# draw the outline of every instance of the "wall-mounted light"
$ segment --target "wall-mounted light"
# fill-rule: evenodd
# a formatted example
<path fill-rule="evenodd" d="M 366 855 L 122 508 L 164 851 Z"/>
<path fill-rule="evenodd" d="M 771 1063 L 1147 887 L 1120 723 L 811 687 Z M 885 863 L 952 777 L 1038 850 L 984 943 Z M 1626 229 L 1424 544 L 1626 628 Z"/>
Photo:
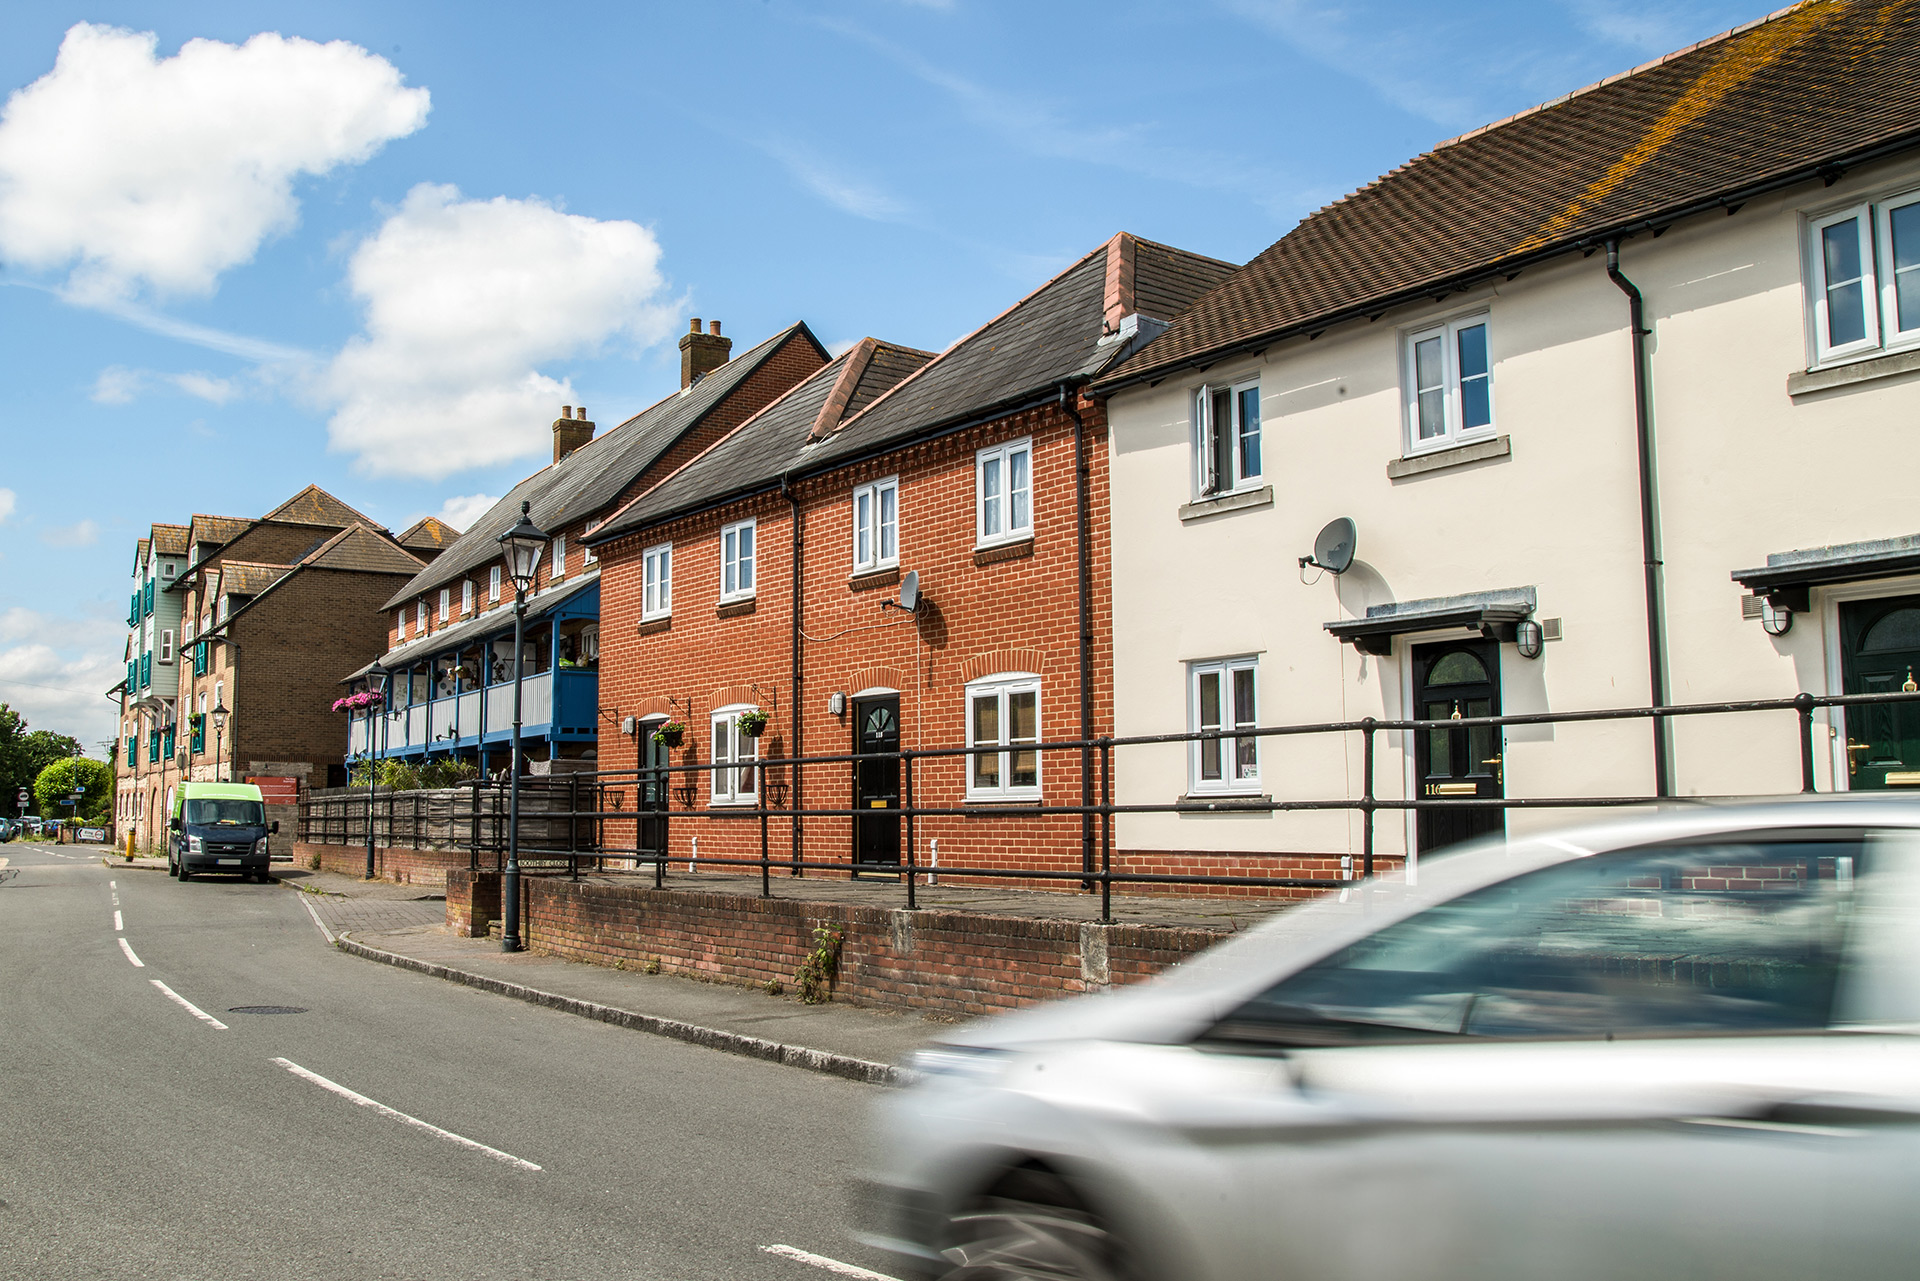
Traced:
<path fill-rule="evenodd" d="M 1518 652 L 1523 658 L 1536 659 L 1543 653 L 1544 635 L 1540 624 L 1532 618 L 1523 618 L 1515 626 L 1515 644 Z"/>
<path fill-rule="evenodd" d="M 638 722 L 637 718 L 632 716 L 627 716 L 622 719 L 621 724 L 621 731 L 623 735 L 631 737 L 636 733 Z"/>
<path fill-rule="evenodd" d="M 828 704 L 828 710 L 830 715 L 838 717 L 844 714 L 846 705 L 846 696 L 844 692 L 836 691 L 829 695 Z"/>
<path fill-rule="evenodd" d="M 1771 599 L 1763 599 L 1761 607 L 1761 620 L 1764 631 L 1771 636 L 1778 637 L 1787 634 L 1791 629 L 1793 621 L 1792 609 L 1776 604 Z"/>

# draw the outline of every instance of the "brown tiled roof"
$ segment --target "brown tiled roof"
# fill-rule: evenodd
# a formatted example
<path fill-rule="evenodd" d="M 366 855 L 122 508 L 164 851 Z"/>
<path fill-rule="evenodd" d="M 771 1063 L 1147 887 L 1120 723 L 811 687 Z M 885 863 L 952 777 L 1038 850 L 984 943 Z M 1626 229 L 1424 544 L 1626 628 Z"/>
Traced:
<path fill-rule="evenodd" d="M 413 575 L 423 566 L 421 559 L 411 554 L 383 532 L 356 524 L 332 536 L 302 559 L 297 568 L 318 568 L 357 572 Z"/>
<path fill-rule="evenodd" d="M 228 560 L 221 564 L 219 590 L 221 594 L 251 596 L 261 593 L 291 571 L 290 566 Z"/>
<path fill-rule="evenodd" d="M 379 529 L 379 524 L 312 483 L 265 516 L 262 520 L 286 524 L 314 525 L 341 529 L 356 523 Z"/>
<path fill-rule="evenodd" d="M 135 572 L 143 574 L 148 561 L 151 544 L 150 538 L 141 538 L 137 542 L 136 549 Z"/>
<path fill-rule="evenodd" d="M 162 556 L 186 556 L 188 546 L 189 526 L 157 523 L 151 526 L 151 544 L 153 552 Z"/>
<path fill-rule="evenodd" d="M 255 522 L 249 519 L 223 517 L 195 513 L 190 524 L 190 541 L 194 543 L 205 543 L 225 544 L 241 534 Z"/>
<path fill-rule="evenodd" d="M 451 545 L 460 535 L 461 531 L 434 517 L 429 516 L 421 519 L 398 536 L 396 540 L 404 547 L 428 550 L 441 550 Z"/>
<path fill-rule="evenodd" d="M 1100 382 L 1108 390 L 1339 320 L 1364 315 L 1635 230 L 1655 230 L 1674 218 L 1813 176 L 1828 164 L 1854 162 L 1920 140 L 1920 1 L 1810 0 L 1767 18 L 1441 145 L 1313 215 L 1192 307 L 1165 333 Z"/>

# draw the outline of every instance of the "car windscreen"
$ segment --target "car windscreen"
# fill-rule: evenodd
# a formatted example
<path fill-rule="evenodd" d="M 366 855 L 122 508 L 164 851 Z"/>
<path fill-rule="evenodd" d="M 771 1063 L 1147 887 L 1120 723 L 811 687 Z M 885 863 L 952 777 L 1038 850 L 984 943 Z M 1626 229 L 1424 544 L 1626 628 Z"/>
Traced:
<path fill-rule="evenodd" d="M 1823 1028 L 1829 1023 L 1849 914 L 1866 868 L 1869 845 L 1858 833 L 1817 840 L 1794 834 L 1645 848 L 1578 858 L 1475 891 L 1405 918 L 1281 980 L 1231 1013 L 1205 1039 L 1293 1046 L 1415 1042 L 1449 1038 L 1572 1038 L 1773 1033 Z"/>
<path fill-rule="evenodd" d="M 242 799 L 190 799 L 185 802 L 185 821 L 190 826 L 261 826 L 265 823 L 264 806 L 261 801 Z"/>

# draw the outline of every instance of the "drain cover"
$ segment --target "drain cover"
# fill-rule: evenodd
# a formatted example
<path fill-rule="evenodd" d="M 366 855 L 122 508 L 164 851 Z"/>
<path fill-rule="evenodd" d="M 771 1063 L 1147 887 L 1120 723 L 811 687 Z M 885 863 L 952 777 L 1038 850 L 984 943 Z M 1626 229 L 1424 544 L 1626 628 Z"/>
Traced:
<path fill-rule="evenodd" d="M 277 1005 L 255 1005 L 251 1006 L 231 1007 L 228 1012 L 239 1014 L 272 1015 L 281 1015 L 302 1014 L 308 1012 L 307 1008 Z"/>

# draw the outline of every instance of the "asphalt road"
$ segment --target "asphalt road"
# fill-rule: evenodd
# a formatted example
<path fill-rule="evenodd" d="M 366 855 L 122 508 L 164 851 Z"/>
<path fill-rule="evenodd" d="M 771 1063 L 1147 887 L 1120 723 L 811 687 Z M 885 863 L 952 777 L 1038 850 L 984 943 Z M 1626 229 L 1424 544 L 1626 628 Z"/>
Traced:
<path fill-rule="evenodd" d="M 102 867 L 98 855 L 14 842 L 0 847 L 15 875 L 0 884 L 0 1278 L 631 1278 L 808 1281 L 834 1273 L 764 1249 L 775 1244 L 872 1269 L 881 1263 L 846 1238 L 845 1174 L 856 1166 L 861 1119 L 877 1088 L 732 1056 L 568 1016 L 361 960 L 330 949 L 289 888 L 205 877 L 183 885 L 160 872 Z M 299 1006 L 300 1014 L 239 1014 L 240 1006 Z"/>

